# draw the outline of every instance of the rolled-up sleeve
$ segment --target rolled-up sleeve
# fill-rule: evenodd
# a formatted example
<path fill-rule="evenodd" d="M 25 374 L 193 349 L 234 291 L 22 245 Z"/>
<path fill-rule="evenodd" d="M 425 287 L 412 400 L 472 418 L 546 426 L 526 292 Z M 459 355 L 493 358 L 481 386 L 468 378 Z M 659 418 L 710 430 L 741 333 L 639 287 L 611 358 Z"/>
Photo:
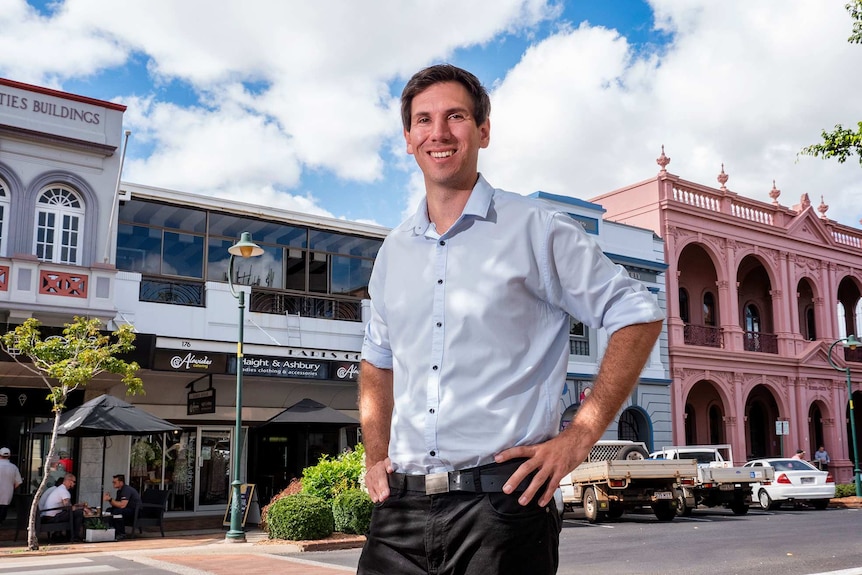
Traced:
<path fill-rule="evenodd" d="M 392 369 L 393 365 L 393 358 L 388 338 L 388 331 L 384 322 L 375 307 L 373 300 L 371 305 L 372 313 L 371 320 L 366 324 L 361 355 L 362 359 L 381 369 Z"/>
<path fill-rule="evenodd" d="M 598 244 L 582 230 L 579 223 L 565 213 L 557 213 L 550 221 L 547 237 L 547 263 L 545 267 L 551 300 L 579 320 L 595 328 L 603 328 L 610 334 L 624 326 L 663 320 L 665 316 L 654 295 L 639 281 L 631 278 L 623 267 L 614 263 L 605 256 Z"/>

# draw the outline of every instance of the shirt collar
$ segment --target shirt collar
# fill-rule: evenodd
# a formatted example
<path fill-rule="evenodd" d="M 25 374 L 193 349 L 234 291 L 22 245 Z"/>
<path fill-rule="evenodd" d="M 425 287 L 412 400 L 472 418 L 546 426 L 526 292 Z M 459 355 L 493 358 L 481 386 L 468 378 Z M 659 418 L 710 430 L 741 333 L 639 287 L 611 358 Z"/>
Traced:
<path fill-rule="evenodd" d="M 477 181 L 464 208 L 461 216 L 453 227 L 453 231 L 458 228 L 458 223 L 462 221 L 465 217 L 471 216 L 480 219 L 487 218 L 491 208 L 491 203 L 493 198 L 494 190 L 484 177 L 479 172 Z M 427 198 L 423 196 L 417 210 L 413 216 L 411 228 L 415 235 L 424 235 L 432 225 L 428 216 L 427 202 Z"/>

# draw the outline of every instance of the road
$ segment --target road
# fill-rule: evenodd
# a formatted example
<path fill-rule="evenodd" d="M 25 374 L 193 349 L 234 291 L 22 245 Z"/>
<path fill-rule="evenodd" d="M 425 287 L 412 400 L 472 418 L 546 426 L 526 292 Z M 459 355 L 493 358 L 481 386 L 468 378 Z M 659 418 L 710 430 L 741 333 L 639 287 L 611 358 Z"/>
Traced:
<path fill-rule="evenodd" d="M 862 575 L 862 509 L 795 510 L 787 508 L 777 511 L 751 510 L 748 515 L 739 517 L 723 509 L 695 510 L 691 517 L 679 517 L 668 523 L 659 523 L 652 514 L 626 514 L 620 520 L 592 525 L 584 520 L 582 512 L 566 513 L 561 535 L 559 575 L 616 575 L 621 574 L 702 575 L 759 574 L 806 575 L 842 571 L 841 575 Z M 302 554 L 303 558 L 336 565 L 356 567 L 359 550 L 340 551 Z"/>
<path fill-rule="evenodd" d="M 726 510 L 695 510 L 691 517 L 679 517 L 668 523 L 658 522 L 652 513 L 626 514 L 619 520 L 592 525 L 584 520 L 582 512 L 566 513 L 561 535 L 559 575 L 649 574 L 674 575 L 782 574 L 787 575 L 862 575 L 862 509 L 797 510 L 787 508 L 777 511 L 751 510 L 748 515 L 739 517 Z M 280 573 L 301 575 L 355 573 L 360 549 L 286 554 L 274 546 L 241 551 L 240 555 L 224 555 L 228 550 L 208 545 L 167 551 L 157 549 L 131 550 L 107 553 L 22 557 L 4 557 L 0 562 L 0 575 L 96 575 L 116 573 L 120 575 L 209 575 L 249 575 Z"/>

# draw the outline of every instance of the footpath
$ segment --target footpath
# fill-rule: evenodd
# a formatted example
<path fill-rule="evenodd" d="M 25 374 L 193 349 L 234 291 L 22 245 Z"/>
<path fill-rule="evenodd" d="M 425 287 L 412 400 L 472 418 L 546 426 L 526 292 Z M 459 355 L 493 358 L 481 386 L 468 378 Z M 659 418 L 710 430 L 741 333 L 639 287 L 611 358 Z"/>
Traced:
<path fill-rule="evenodd" d="M 287 555 L 310 551 L 322 551 L 362 547 L 364 536 L 337 535 L 325 540 L 296 542 L 267 540 L 267 534 L 257 529 L 247 530 L 245 543 L 229 543 L 225 541 L 225 531 L 211 529 L 196 531 L 168 531 L 164 538 L 156 531 L 119 541 L 95 543 L 41 543 L 38 551 L 27 550 L 26 541 L 0 541 L 0 569 L 12 563 L 34 561 L 41 557 L 55 557 L 63 555 L 92 555 L 107 554 L 183 575 L 271 575 L 275 573 L 282 575 L 341 575 L 355 573 L 355 569 L 313 561 Z"/>

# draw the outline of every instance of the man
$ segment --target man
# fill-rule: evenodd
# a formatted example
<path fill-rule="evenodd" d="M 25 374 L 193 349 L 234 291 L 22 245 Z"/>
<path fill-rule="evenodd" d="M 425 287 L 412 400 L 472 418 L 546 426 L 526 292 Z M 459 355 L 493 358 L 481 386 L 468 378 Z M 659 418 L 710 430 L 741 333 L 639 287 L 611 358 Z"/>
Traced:
<path fill-rule="evenodd" d="M 831 460 L 828 453 L 825 449 L 825 447 L 821 445 L 815 453 L 815 460 L 822 471 L 828 471 L 829 464 Z"/>
<path fill-rule="evenodd" d="M 804 460 L 804 457 L 805 451 L 801 449 L 798 449 L 794 455 L 790 458 L 793 459 Z"/>
<path fill-rule="evenodd" d="M 366 454 L 366 483 L 375 508 L 357 573 L 409 575 L 436 572 L 494 575 L 556 573 L 561 522 L 552 500 L 561 478 L 582 462 L 630 394 L 660 332 L 663 316 L 654 296 L 606 258 L 573 218 L 536 200 L 495 189 L 477 172 L 478 153 L 490 143 L 490 102 L 486 91 L 472 73 L 444 64 L 420 71 L 409 81 L 400 98 L 407 152 L 413 155 L 424 177 L 426 195 L 414 216 L 390 232 L 377 257 L 369 286 L 372 305 L 362 353 L 359 406 Z M 591 392 L 566 430 L 560 432 L 560 399 L 567 370 L 570 315 L 593 327 L 604 327 L 611 337 Z"/>
<path fill-rule="evenodd" d="M 21 485 L 22 479 L 19 469 L 10 461 L 11 451 L 7 446 L 0 448 L 0 525 L 4 522 L 15 490 Z"/>
<path fill-rule="evenodd" d="M 56 480 L 54 484 L 46 488 L 42 494 L 38 503 L 38 508 L 40 512 L 46 509 L 47 507 L 46 505 L 49 499 L 49 495 L 60 485 L 64 482 L 65 478 L 64 477 Z"/>
<path fill-rule="evenodd" d="M 62 482 L 51 491 L 45 499 L 44 510 L 42 512 L 43 522 L 59 522 L 68 521 L 69 514 L 72 513 L 72 520 L 73 532 L 70 537 L 74 540 L 79 541 L 83 539 L 83 519 L 86 503 L 72 505 L 70 490 L 76 485 L 76 476 L 68 472 L 64 477 Z"/>
<path fill-rule="evenodd" d="M 103 499 L 111 505 L 109 511 L 113 516 L 113 525 L 115 529 L 116 538 L 121 539 L 125 537 L 125 527 L 126 523 L 133 523 L 135 510 L 141 506 L 141 498 L 137 490 L 131 486 L 125 483 L 125 477 L 123 474 L 113 475 L 112 483 L 116 490 L 116 496 L 112 497 L 108 492 L 104 493 Z"/>

